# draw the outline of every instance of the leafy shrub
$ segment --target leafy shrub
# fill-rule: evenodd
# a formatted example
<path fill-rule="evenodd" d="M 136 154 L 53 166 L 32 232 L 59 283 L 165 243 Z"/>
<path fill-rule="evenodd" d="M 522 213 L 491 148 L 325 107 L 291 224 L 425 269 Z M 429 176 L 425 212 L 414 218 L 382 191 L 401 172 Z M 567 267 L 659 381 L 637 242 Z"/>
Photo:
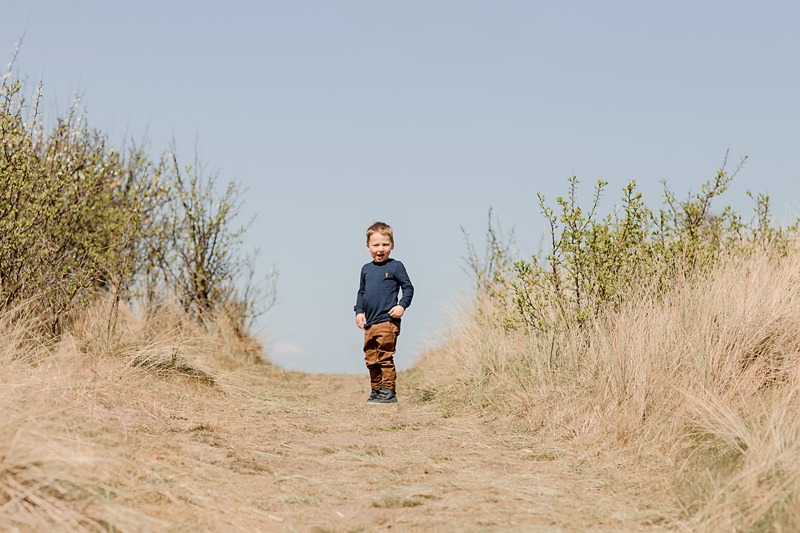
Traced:
<path fill-rule="evenodd" d="M 539 330 L 577 326 L 611 308 L 615 308 L 644 286 L 662 293 L 681 281 L 707 272 L 728 254 L 746 254 L 760 249 L 784 254 L 798 230 L 797 224 L 784 228 L 773 225 L 768 195 L 747 193 L 755 202 L 755 217 L 748 223 L 729 206 L 716 215 L 713 210 L 714 201 L 725 192 L 741 166 L 731 173 L 726 172 L 724 163 L 713 179 L 704 183 L 699 192 L 682 201 L 663 183 L 664 204 L 657 210 L 647 207 L 634 180 L 623 188 L 620 206 L 602 218 L 597 212 L 608 182 L 599 181 L 595 187 L 592 202 L 588 209 L 581 208 L 577 199 L 578 178 L 570 177 L 567 197 L 557 197 L 555 207 L 550 206 L 543 195 L 538 195 L 541 211 L 549 226 L 548 252 L 542 257 L 512 260 L 508 243 L 503 241 L 490 221 L 485 258 L 479 258 L 470 244 L 468 263 L 477 281 L 481 296 L 505 301 L 513 311 L 503 320 L 507 327 L 521 327 Z"/>
<path fill-rule="evenodd" d="M 62 314 L 84 301 L 93 290 L 118 284 L 134 258 L 135 243 L 145 209 L 136 185 L 142 178 L 135 163 L 140 154 L 134 154 L 130 161 L 107 147 L 103 135 L 86 127 L 74 106 L 58 120 L 52 132 L 46 134 L 38 116 L 39 93 L 29 120 L 24 117 L 25 99 L 20 96 L 20 83 L 4 84 L 0 104 L 0 281 L 3 306 L 37 295 L 43 295 L 45 307 L 56 329 Z"/>
<path fill-rule="evenodd" d="M 564 459 L 586 468 L 588 457 L 599 480 L 608 475 L 621 491 L 658 503 L 657 520 L 674 528 L 706 531 L 797 530 L 800 483 L 792 464 L 797 463 L 800 332 L 798 223 L 782 227 L 773 222 L 768 196 L 750 194 L 756 206 L 749 221 L 729 207 L 715 207 L 737 172 L 727 173 L 724 167 L 696 193 L 680 200 L 664 185 L 663 204 L 656 210 L 647 207 L 633 182 L 623 189 L 621 204 L 606 217 L 598 214 L 606 184 L 598 183 L 588 210 L 579 205 L 576 178 L 569 179 L 569 192 L 551 207 L 540 195 L 540 206 L 550 229 L 545 252 L 533 258 L 515 259 L 510 242 L 490 219 L 485 256 L 479 256 L 470 243 L 468 263 L 477 281 L 477 303 L 449 341 L 425 356 L 421 363 L 426 376 L 425 393 L 453 410 L 467 404 L 514 427 L 527 426 L 536 442 L 564 450 Z"/>
<path fill-rule="evenodd" d="M 160 232 L 158 237 L 151 240 L 149 258 L 153 263 L 152 272 L 160 277 L 167 292 L 176 294 L 185 312 L 201 321 L 218 312 L 224 313 L 240 333 L 249 327 L 254 318 L 268 309 L 274 301 L 274 283 L 276 279 L 274 271 L 268 273 L 260 283 L 256 281 L 255 266 L 256 253 L 248 256 L 242 253 L 243 237 L 250 223 L 235 226 L 242 204 L 242 191 L 238 183 L 230 182 L 220 194 L 217 187 L 218 174 L 206 175 L 202 166 L 196 159 L 194 165 L 181 166 L 174 148 L 168 158 L 162 158 L 162 169 L 169 185 L 167 198 L 156 215 Z"/>
<path fill-rule="evenodd" d="M 40 85 L 30 100 L 25 96 L 22 84 L 6 75 L 0 90 L 0 311 L 33 298 L 55 334 L 62 329 L 64 317 L 102 291 L 113 294 L 110 328 L 113 324 L 117 305 L 121 300 L 138 298 L 149 306 L 176 296 L 187 313 L 201 323 L 213 313 L 225 313 L 241 335 L 254 316 L 268 308 L 274 295 L 274 274 L 268 274 L 266 289 L 254 282 L 251 258 L 241 256 L 242 237 L 248 226 L 233 227 L 241 204 L 239 185 L 231 183 L 218 195 L 215 176 L 209 179 L 189 167 L 181 170 L 174 152 L 153 162 L 141 147 L 134 144 L 124 153 L 109 147 L 106 135 L 89 127 L 76 101 L 48 130 L 39 112 L 42 96 Z"/>

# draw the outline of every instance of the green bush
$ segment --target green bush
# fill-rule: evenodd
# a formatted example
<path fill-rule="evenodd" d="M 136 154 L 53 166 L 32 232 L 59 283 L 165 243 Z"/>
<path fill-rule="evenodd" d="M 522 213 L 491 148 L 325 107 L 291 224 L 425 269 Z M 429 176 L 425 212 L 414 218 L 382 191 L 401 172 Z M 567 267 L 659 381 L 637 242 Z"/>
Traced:
<path fill-rule="evenodd" d="M 191 168 L 180 169 L 174 152 L 153 162 L 137 144 L 122 153 L 109 146 L 105 134 L 89 128 L 76 102 L 47 129 L 39 112 L 42 97 L 41 86 L 27 99 L 21 83 L 5 76 L 0 93 L 0 311 L 24 301 L 32 302 L 55 334 L 62 328 L 64 317 L 99 294 L 111 293 L 115 312 L 119 301 L 137 299 L 150 306 L 175 296 L 189 315 L 201 322 L 213 314 L 225 312 L 240 331 L 271 302 L 273 285 L 260 293 L 252 275 L 247 277 L 252 260 L 242 256 L 242 237 L 247 227 L 233 227 L 241 202 L 238 184 L 229 184 L 222 194 L 217 193 L 216 176 L 209 179 Z M 265 281 L 275 281 L 269 274 Z"/>
<path fill-rule="evenodd" d="M 143 214 L 143 203 L 133 192 L 139 169 L 116 152 L 107 148 L 103 134 L 86 128 L 75 106 L 59 119 L 51 132 L 45 133 L 38 116 L 38 95 L 29 118 L 22 115 L 26 107 L 19 82 L 3 85 L 0 115 L 0 284 L 4 306 L 35 296 L 41 296 L 56 328 L 63 313 L 84 302 L 93 290 L 118 284 L 133 259 L 133 246 Z"/>
<path fill-rule="evenodd" d="M 200 322 L 220 311 L 225 314 L 239 332 L 246 330 L 256 316 L 266 311 L 274 301 L 275 272 L 268 272 L 259 284 L 255 271 L 256 254 L 243 255 L 243 238 L 250 224 L 235 226 L 242 206 L 242 191 L 239 184 L 230 181 L 221 193 L 217 186 L 218 175 L 205 173 L 202 165 L 196 160 L 194 164 L 181 167 L 174 148 L 168 158 L 162 158 L 161 166 L 169 184 L 167 199 L 156 214 L 160 231 L 158 238 L 151 239 L 149 257 L 153 264 L 151 272 L 161 278 L 163 291 L 177 296 L 185 312 Z"/>
<path fill-rule="evenodd" d="M 601 218 L 597 211 L 608 183 L 600 180 L 595 187 L 592 202 L 588 209 L 581 208 L 577 199 L 578 178 L 570 177 L 568 195 L 556 198 L 556 207 L 549 206 L 543 194 L 538 195 L 541 212 L 549 226 L 546 254 L 528 259 L 512 260 L 508 243 L 501 238 L 490 219 L 486 257 L 479 258 L 470 244 L 467 261 L 478 283 L 480 296 L 503 302 L 512 310 L 503 320 L 507 327 L 523 327 L 538 330 L 577 326 L 611 308 L 615 308 L 644 286 L 662 293 L 688 278 L 706 273 L 729 254 L 746 254 L 759 249 L 785 253 L 791 241 L 796 237 L 798 226 L 780 227 L 773 223 L 768 195 L 747 193 L 755 201 L 755 215 L 748 223 L 729 206 L 714 214 L 713 203 L 726 191 L 741 166 L 731 173 L 726 172 L 724 163 L 714 178 L 704 183 L 699 192 L 681 201 L 663 182 L 663 204 L 657 211 L 647 207 L 634 180 L 623 188 L 621 202 L 611 213 Z"/>

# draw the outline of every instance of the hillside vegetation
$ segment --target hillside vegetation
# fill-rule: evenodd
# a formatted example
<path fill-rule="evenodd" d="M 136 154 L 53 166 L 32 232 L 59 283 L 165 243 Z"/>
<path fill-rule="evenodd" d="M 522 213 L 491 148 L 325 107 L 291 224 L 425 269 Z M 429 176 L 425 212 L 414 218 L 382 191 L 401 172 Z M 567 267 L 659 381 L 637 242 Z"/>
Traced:
<path fill-rule="evenodd" d="M 592 206 L 582 210 L 576 199 L 577 179 L 570 180 L 570 193 L 552 208 L 541 198 L 541 207 L 551 227 L 549 252 L 542 257 L 515 260 L 495 227 L 490 224 L 485 258 L 472 251 L 470 260 L 477 284 L 477 301 L 471 316 L 461 319 L 448 343 L 422 360 L 431 394 L 449 404 L 466 402 L 483 413 L 493 413 L 511 427 L 524 427 L 543 442 L 551 443 L 563 456 L 593 469 L 598 477 L 650 496 L 663 511 L 657 522 L 671 528 L 710 531 L 790 531 L 800 529 L 800 478 L 795 466 L 800 458 L 800 370 L 800 254 L 797 249 L 796 226 L 780 227 L 772 223 L 768 197 L 754 194 L 755 213 L 749 222 L 729 208 L 713 211 L 712 204 L 734 177 L 723 169 L 697 193 L 680 202 L 665 186 L 664 206 L 655 211 L 645 206 L 634 182 L 624 189 L 621 206 L 602 219 L 596 211 L 605 184 L 599 183 Z"/>
<path fill-rule="evenodd" d="M 219 188 L 216 175 L 207 175 L 200 164 L 181 166 L 173 148 L 154 160 L 136 143 L 121 151 L 109 146 L 106 135 L 89 127 L 77 100 L 55 119 L 44 118 L 42 85 L 28 93 L 25 85 L 11 76 L 9 67 L 0 90 L 0 372 L 4 384 L 0 396 L 0 530 L 92 529 L 151 530 L 157 522 L 119 502 L 143 489 L 140 467 L 129 451 L 114 448 L 129 440 L 129 430 L 148 409 L 139 402 L 190 395 L 198 384 L 226 391 L 241 379 L 233 370 L 263 364 L 262 346 L 247 331 L 254 318 L 272 304 L 274 275 L 269 274 L 260 280 L 252 272 L 252 257 L 243 254 L 242 237 L 248 225 L 237 222 L 241 194 L 235 182 Z M 176 392 L 163 384 L 164 378 L 183 378 Z"/>
<path fill-rule="evenodd" d="M 89 127 L 77 101 L 55 120 L 46 120 L 40 113 L 43 97 L 40 86 L 31 94 L 26 94 L 24 85 L 6 74 L 0 92 L 0 302 L 0 312 L 22 304 L 33 311 L 54 336 L 63 331 L 71 313 L 96 298 L 111 295 L 108 328 L 112 330 L 120 302 L 135 302 L 147 312 L 168 301 L 177 301 L 187 315 L 199 323 L 222 312 L 242 332 L 269 301 L 269 275 L 263 284 L 251 276 L 252 259 L 242 254 L 242 236 L 248 224 L 236 225 L 241 201 L 239 186 L 232 182 L 219 191 L 216 174 L 207 174 L 199 163 L 182 167 L 173 148 L 154 160 L 135 142 L 124 152 L 111 147 L 105 134 Z"/>
<path fill-rule="evenodd" d="M 22 308 L 7 310 L 0 315 L 0 377 L 3 383 L 0 401 L 0 529 L 7 531 L 161 531 L 190 523 L 188 515 L 178 511 L 194 494 L 196 487 L 178 488 L 172 483 L 186 476 L 213 476 L 210 466 L 211 458 L 182 447 L 177 437 L 185 432 L 209 438 L 214 429 L 209 425 L 215 411 L 233 410 L 244 394 L 240 386 L 261 358 L 259 346 L 245 340 L 224 320 L 200 326 L 188 319 L 181 308 L 163 308 L 146 320 L 137 319 L 122 306 L 113 339 L 109 340 L 107 326 L 108 300 L 97 300 L 70 321 L 69 331 L 54 339 L 31 334 L 39 324 Z M 180 425 L 177 436 L 171 432 L 170 424 Z"/>
<path fill-rule="evenodd" d="M 548 251 L 540 257 L 519 258 L 491 223 L 484 257 L 469 248 L 476 289 L 470 315 L 457 319 L 451 336 L 402 377 L 399 405 L 366 406 L 367 383 L 361 376 L 312 376 L 284 372 L 267 363 L 247 327 L 272 301 L 271 275 L 259 281 L 241 247 L 246 224 L 236 222 L 241 197 L 235 183 L 223 187 L 198 164 L 183 167 L 172 149 L 154 160 L 136 143 L 121 152 L 109 146 L 105 135 L 89 128 L 77 104 L 50 123 L 41 116 L 41 89 L 26 95 L 24 85 L 6 75 L 0 95 L 0 389 L 0 529 L 12 531 L 260 531 L 475 530 L 609 530 L 791 531 L 800 529 L 800 420 L 800 260 L 796 227 L 774 224 L 766 196 L 755 194 L 752 218 L 715 205 L 735 176 L 724 168 L 683 201 L 665 187 L 662 207 L 648 208 L 633 182 L 625 188 L 619 206 L 607 217 L 598 214 L 606 184 L 599 183 L 589 208 L 579 206 L 577 178 L 553 207 L 541 196 L 541 210 L 550 227 Z"/>

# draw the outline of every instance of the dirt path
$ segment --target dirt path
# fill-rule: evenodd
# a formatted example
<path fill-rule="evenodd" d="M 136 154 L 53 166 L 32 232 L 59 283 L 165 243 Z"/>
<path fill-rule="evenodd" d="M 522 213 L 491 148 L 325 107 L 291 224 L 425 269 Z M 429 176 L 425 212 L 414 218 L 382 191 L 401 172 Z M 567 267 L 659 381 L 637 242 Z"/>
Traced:
<path fill-rule="evenodd" d="M 505 435 L 473 417 L 447 416 L 436 403 L 416 401 L 400 393 L 400 403 L 387 405 L 367 404 L 368 388 L 366 376 L 318 376 L 288 373 L 262 384 L 255 380 L 236 414 L 216 409 L 209 403 L 207 412 L 173 415 L 172 434 L 180 433 L 187 460 L 178 466 L 196 472 L 163 493 L 194 505 L 198 513 L 187 517 L 163 516 L 211 530 L 276 531 L 613 531 L 638 529 L 649 530 L 646 511 L 634 511 L 639 516 L 631 523 L 631 505 L 607 485 L 583 475 L 554 454 L 519 435 Z M 203 466 L 193 463 L 192 457 L 202 458 Z"/>

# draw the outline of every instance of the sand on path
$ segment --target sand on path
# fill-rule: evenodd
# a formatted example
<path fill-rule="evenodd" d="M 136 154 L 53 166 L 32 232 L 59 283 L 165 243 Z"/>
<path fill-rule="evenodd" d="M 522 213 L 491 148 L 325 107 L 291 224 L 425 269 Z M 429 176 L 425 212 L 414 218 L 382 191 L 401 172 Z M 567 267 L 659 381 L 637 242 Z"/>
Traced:
<path fill-rule="evenodd" d="M 253 379 L 235 411 L 216 408 L 211 400 L 204 411 L 173 415 L 171 446 L 181 446 L 184 459 L 172 466 L 190 473 L 173 483 L 174 498 L 188 504 L 166 513 L 162 501 L 157 514 L 168 520 L 209 530 L 342 532 L 375 531 L 620 531 L 660 529 L 648 517 L 648 509 L 637 509 L 635 503 L 611 486 L 582 473 L 551 449 L 538 445 L 531 434 L 507 432 L 471 413 L 450 414 L 437 402 L 423 400 L 420 394 L 404 393 L 401 385 L 398 404 L 367 404 L 368 385 L 366 376 L 271 373 L 269 379 Z"/>

